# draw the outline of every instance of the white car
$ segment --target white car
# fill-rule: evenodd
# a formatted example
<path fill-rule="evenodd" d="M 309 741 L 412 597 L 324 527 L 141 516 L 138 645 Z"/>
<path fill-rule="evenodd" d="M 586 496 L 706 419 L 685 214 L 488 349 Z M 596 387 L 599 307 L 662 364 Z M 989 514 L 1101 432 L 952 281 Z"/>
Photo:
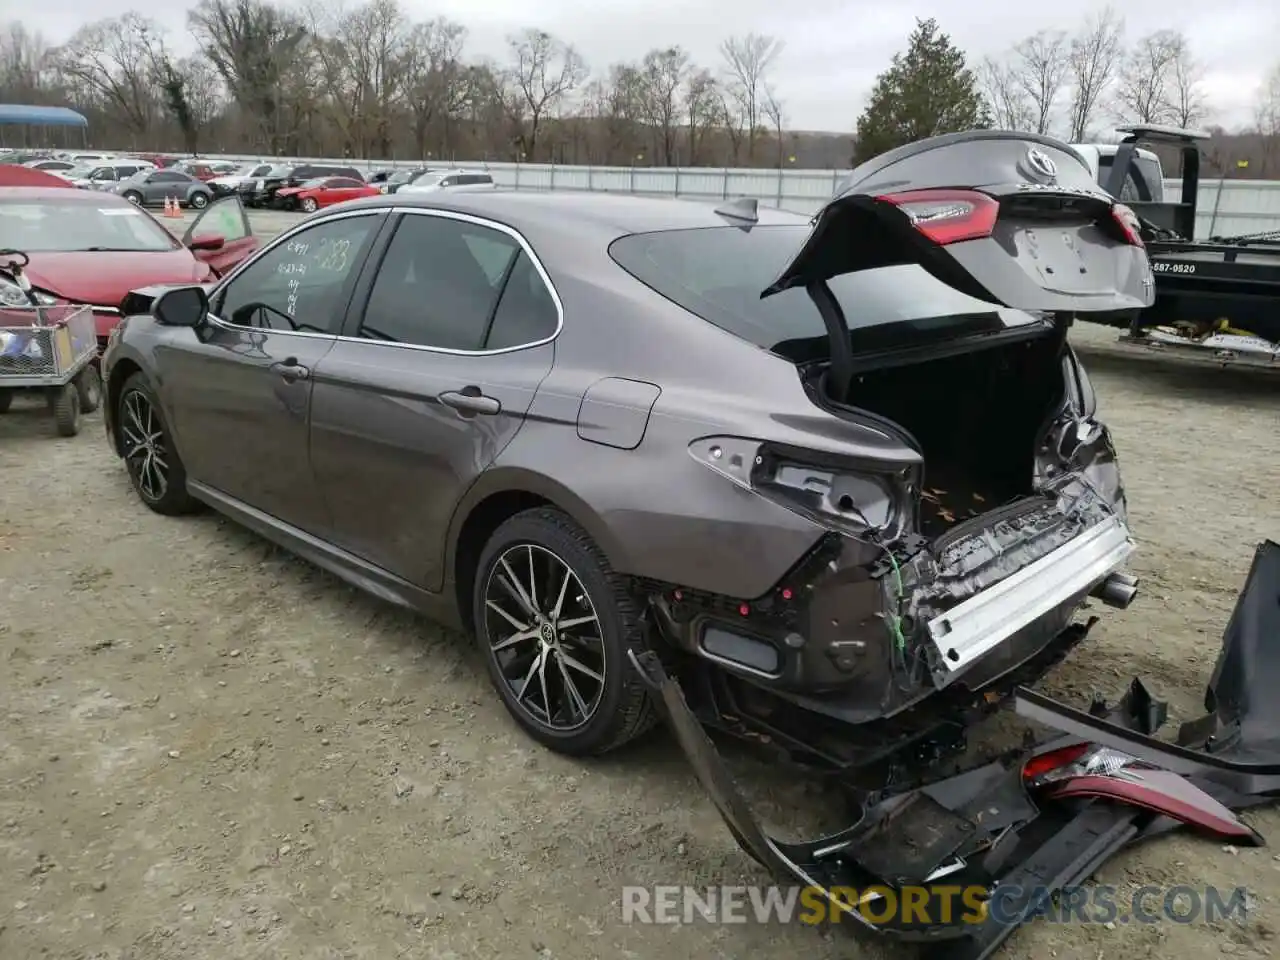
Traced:
<path fill-rule="evenodd" d="M 221 196 L 229 195 L 237 192 L 242 186 L 260 178 L 267 176 L 272 169 L 273 165 L 268 163 L 253 165 L 246 165 L 230 173 L 213 178 L 207 182 L 216 195 Z"/>
<path fill-rule="evenodd" d="M 94 165 L 88 165 L 87 173 L 82 169 L 62 173 L 76 186 L 83 189 L 112 190 L 118 182 L 128 179 L 140 171 L 155 169 L 155 165 L 149 161 L 132 158 L 126 159 L 110 160 Z"/>
<path fill-rule="evenodd" d="M 445 170 L 425 174 L 413 182 L 400 186 L 396 193 L 405 194 L 427 193 L 445 190 L 453 191 L 460 190 L 469 192 L 479 190 L 493 190 L 497 186 L 490 173 L 479 171 L 455 170 Z"/>

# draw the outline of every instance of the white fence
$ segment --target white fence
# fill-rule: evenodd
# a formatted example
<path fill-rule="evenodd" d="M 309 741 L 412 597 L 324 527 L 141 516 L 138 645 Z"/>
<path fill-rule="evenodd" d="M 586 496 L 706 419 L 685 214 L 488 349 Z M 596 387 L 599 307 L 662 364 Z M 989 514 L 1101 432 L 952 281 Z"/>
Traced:
<path fill-rule="evenodd" d="M 764 204 L 800 213 L 812 214 L 830 197 L 846 171 L 833 170 L 613 167 L 478 162 L 458 163 L 459 167 L 488 170 L 499 185 L 517 189 L 544 190 L 580 190 L 680 197 L 689 199 L 716 200 L 748 196 L 757 198 Z M 1239 235 L 1280 229 L 1280 181 L 1204 180 L 1200 182 L 1196 237 Z M 416 163 L 376 163 L 328 158 L 297 158 L 299 162 L 320 162 L 355 165 L 362 168 L 384 169 L 420 165 Z M 1180 195 L 1180 180 L 1165 180 L 1166 198 L 1176 200 Z M 219 159 L 268 163 L 272 158 L 228 156 Z"/>

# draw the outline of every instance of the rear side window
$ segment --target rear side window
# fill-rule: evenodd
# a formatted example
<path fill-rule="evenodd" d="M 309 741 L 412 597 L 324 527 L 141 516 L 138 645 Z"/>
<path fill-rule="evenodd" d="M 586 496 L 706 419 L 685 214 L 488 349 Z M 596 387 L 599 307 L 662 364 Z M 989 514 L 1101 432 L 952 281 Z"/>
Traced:
<path fill-rule="evenodd" d="M 821 317 L 805 290 L 796 287 L 762 300 L 760 295 L 778 276 L 806 239 L 811 229 L 803 224 L 751 228 L 719 227 L 635 234 L 620 238 L 610 246 L 610 255 L 622 268 L 661 295 L 703 319 L 757 345 L 799 362 L 826 355 L 826 331 Z M 938 280 L 916 265 L 903 265 L 855 272 L 834 278 L 828 283 L 844 311 L 855 349 L 870 350 L 898 346 L 928 332 L 936 336 L 940 328 L 969 333 L 981 317 L 984 330 L 1012 311 L 1003 311 L 996 317 L 997 306 L 971 297 Z"/>
<path fill-rule="evenodd" d="M 358 333 L 369 339 L 462 351 L 511 348 L 542 341 L 553 335 L 558 324 L 558 311 L 554 299 L 532 261 L 514 238 L 503 232 L 480 225 L 438 216 L 408 215 L 401 221 L 382 261 Z"/>

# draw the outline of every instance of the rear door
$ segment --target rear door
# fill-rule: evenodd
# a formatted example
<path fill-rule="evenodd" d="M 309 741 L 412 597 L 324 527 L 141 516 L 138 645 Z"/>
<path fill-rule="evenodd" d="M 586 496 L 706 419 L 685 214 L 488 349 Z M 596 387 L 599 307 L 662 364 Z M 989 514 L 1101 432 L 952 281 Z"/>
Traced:
<path fill-rule="evenodd" d="M 194 238 L 207 235 L 220 236 L 225 243 L 219 250 L 192 250 L 193 256 L 210 266 L 219 277 L 227 274 L 258 249 L 259 241 L 253 234 L 247 213 L 237 196 L 232 195 L 211 204 L 199 213 L 187 229 L 182 239 L 184 246 L 189 246 Z"/>
<path fill-rule="evenodd" d="M 460 497 L 519 431 L 539 383 L 550 370 L 561 313 L 558 299 L 528 245 L 508 227 L 427 209 L 399 212 L 389 244 L 379 263 L 362 277 L 344 335 L 318 366 L 312 405 L 311 455 L 317 479 L 333 518 L 335 539 L 342 547 L 424 589 L 439 590 L 443 582 L 445 534 Z"/>
<path fill-rule="evenodd" d="M 932 138 L 888 152 L 856 168 L 833 199 L 820 212 L 809 237 L 765 295 L 825 281 L 857 270 L 916 263 L 944 282 L 982 300 L 1021 310 L 1072 314 L 1137 310 L 1150 306 L 1154 299 L 1153 279 L 1134 215 L 1098 187 L 1084 158 L 1065 144 L 1046 137 L 997 131 L 977 131 Z"/>

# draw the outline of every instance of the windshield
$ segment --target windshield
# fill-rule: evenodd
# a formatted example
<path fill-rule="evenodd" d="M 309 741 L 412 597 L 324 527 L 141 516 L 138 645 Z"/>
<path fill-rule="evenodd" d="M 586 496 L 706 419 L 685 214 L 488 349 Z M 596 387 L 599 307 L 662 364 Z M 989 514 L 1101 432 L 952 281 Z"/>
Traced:
<path fill-rule="evenodd" d="M 762 300 L 759 294 L 776 278 L 809 236 L 810 226 L 799 224 L 743 229 L 732 227 L 675 230 L 626 236 L 612 243 L 609 253 L 621 267 L 660 294 L 707 321 L 757 345 L 799 362 L 828 356 L 824 322 L 805 290 L 796 287 Z M 904 346 L 915 340 L 945 338 L 1038 323 L 1036 317 L 973 298 L 941 282 L 915 264 L 858 271 L 833 278 L 828 284 L 845 312 L 855 350 L 876 350 Z"/>
<path fill-rule="evenodd" d="M 52 252 L 105 251 L 156 252 L 177 249 L 180 245 L 168 231 L 144 212 L 129 204 L 101 204 L 47 200 L 0 202 L 0 232 L 6 246 L 29 253 Z"/>
<path fill-rule="evenodd" d="M 430 174 L 425 174 L 413 181 L 413 186 L 434 186 L 440 184 L 444 178 L 444 174 L 438 174 L 432 173 Z"/>
<path fill-rule="evenodd" d="M 410 181 L 414 175 L 414 171 L 408 170 L 400 170 L 393 173 L 387 178 L 390 183 L 402 183 Z"/>

